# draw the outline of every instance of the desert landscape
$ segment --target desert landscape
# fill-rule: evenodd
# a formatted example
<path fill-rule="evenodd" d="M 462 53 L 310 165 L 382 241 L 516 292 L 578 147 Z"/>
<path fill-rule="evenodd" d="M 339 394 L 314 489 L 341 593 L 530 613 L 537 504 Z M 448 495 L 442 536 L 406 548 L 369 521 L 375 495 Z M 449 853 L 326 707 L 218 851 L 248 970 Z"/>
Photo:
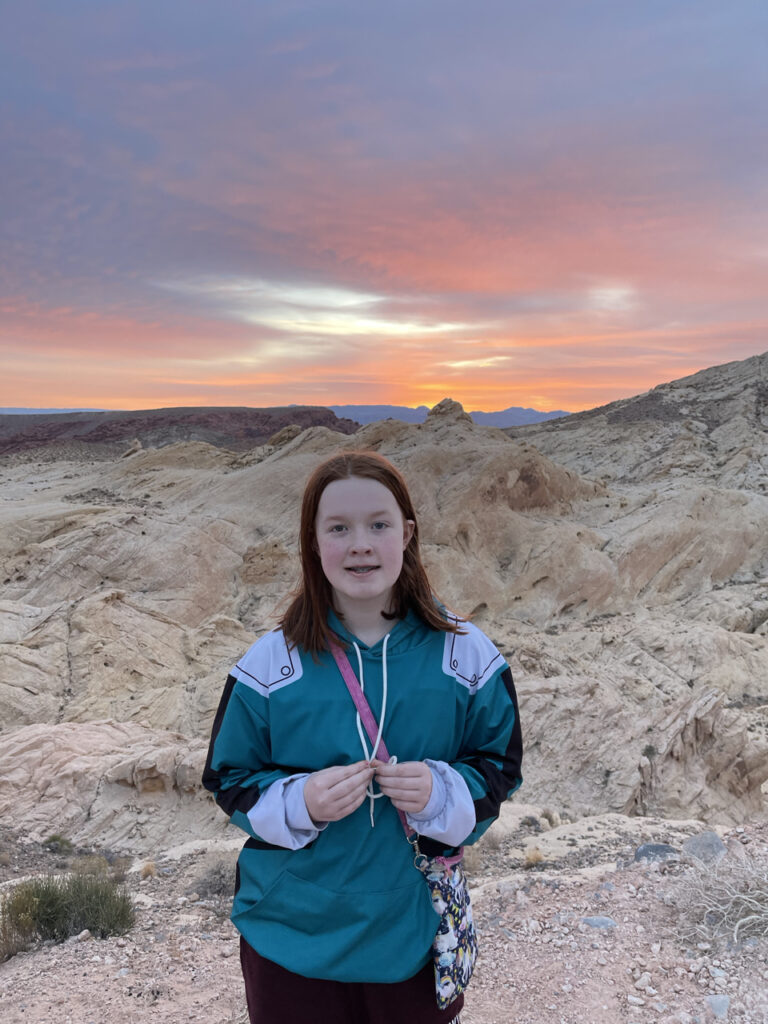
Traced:
<path fill-rule="evenodd" d="M 200 785 L 208 735 L 227 671 L 254 639 L 270 629 L 296 578 L 297 510 L 305 479 L 318 461 L 340 447 L 374 448 L 398 464 L 413 491 L 429 575 L 442 600 L 486 631 L 510 663 L 517 686 L 525 741 L 524 785 L 490 833 L 467 855 L 482 943 L 481 964 L 462 1016 L 462 1024 L 690 1024 L 719 1019 L 749 1024 L 768 1021 L 768 940 L 748 931 L 708 936 L 695 930 L 696 884 L 714 875 L 768 872 L 768 353 L 710 369 L 587 413 L 504 430 L 475 424 L 458 404 L 445 398 L 420 425 L 385 419 L 362 427 L 306 407 L 193 416 L 185 409 L 136 414 L 73 414 L 65 431 L 55 417 L 0 416 L 0 883 L 5 891 L 24 876 L 68 869 L 72 858 L 97 852 L 130 859 L 127 881 L 137 906 L 137 925 L 126 937 L 39 945 L 0 965 L 0 1017 L 8 1024 L 132 1024 L 146 1020 L 245 1022 L 235 932 L 225 916 L 240 838 Z M 73 845 L 69 858 L 45 840 L 55 833 Z"/>

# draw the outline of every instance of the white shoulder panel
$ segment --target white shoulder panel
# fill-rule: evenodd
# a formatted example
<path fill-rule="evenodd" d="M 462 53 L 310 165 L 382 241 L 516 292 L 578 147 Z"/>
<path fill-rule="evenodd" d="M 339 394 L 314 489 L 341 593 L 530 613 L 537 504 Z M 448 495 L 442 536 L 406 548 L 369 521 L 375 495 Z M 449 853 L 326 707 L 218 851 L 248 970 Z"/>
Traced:
<path fill-rule="evenodd" d="M 486 635 L 477 627 L 469 622 L 449 615 L 450 620 L 456 622 L 465 632 L 464 636 L 446 632 L 445 637 L 442 669 L 444 673 L 455 678 L 458 683 L 467 687 L 471 692 L 475 692 L 483 686 L 503 664 L 502 655 Z"/>
<path fill-rule="evenodd" d="M 288 647 L 282 631 L 278 629 L 266 634 L 253 644 L 239 660 L 230 673 L 242 683 L 254 689 L 263 696 L 268 697 L 270 693 L 300 679 L 303 674 L 303 669 L 298 650 L 295 646 Z"/>

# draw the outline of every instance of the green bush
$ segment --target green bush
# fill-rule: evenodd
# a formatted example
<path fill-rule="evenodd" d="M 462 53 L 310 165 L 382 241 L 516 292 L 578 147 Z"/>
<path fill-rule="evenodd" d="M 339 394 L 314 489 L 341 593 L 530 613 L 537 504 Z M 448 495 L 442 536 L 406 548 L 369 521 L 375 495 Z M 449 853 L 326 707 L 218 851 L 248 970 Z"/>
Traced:
<path fill-rule="evenodd" d="M 47 876 L 21 883 L 3 898 L 0 908 L 0 959 L 6 959 L 36 940 L 51 940 L 60 942 L 87 929 L 94 935 L 103 938 L 128 931 L 134 920 L 134 912 L 129 896 L 123 887 L 110 878 L 100 875 L 75 874 L 61 877 Z"/>
<path fill-rule="evenodd" d="M 49 852 L 62 854 L 71 853 L 74 849 L 72 842 L 60 834 L 56 833 L 48 837 L 44 841 L 42 845 L 46 847 Z"/>

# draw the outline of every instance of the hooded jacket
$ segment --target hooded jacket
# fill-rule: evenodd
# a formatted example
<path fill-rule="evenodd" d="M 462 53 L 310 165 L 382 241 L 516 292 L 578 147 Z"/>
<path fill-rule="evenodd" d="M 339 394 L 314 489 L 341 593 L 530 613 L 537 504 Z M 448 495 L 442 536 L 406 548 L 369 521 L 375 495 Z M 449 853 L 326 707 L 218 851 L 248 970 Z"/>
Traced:
<path fill-rule="evenodd" d="M 247 942 L 263 956 L 302 976 L 342 981 L 397 982 L 413 976 L 427 963 L 438 922 L 423 876 L 416 867 L 396 810 L 387 797 L 363 805 L 343 820 L 318 825 L 310 819 L 303 801 L 303 783 L 310 772 L 359 761 L 362 754 L 354 704 L 330 652 L 322 652 L 317 660 L 286 641 L 280 629 L 259 639 L 230 672 L 215 719 L 203 782 L 232 821 L 250 835 L 239 857 L 232 920 Z M 422 814 L 407 816 L 423 852 L 432 855 L 478 840 L 498 815 L 500 804 L 519 787 L 522 747 L 516 697 L 510 670 L 492 642 L 473 624 L 456 619 L 464 635 L 433 630 L 412 612 L 393 626 L 387 640 L 369 647 L 352 636 L 332 612 L 329 625 L 348 644 L 357 643 L 363 666 L 365 695 L 378 721 L 381 715 L 386 651 L 387 694 L 383 736 L 390 753 L 400 761 L 427 761 L 433 773 L 433 792 Z M 352 666 L 359 673 L 354 653 L 349 653 Z"/>

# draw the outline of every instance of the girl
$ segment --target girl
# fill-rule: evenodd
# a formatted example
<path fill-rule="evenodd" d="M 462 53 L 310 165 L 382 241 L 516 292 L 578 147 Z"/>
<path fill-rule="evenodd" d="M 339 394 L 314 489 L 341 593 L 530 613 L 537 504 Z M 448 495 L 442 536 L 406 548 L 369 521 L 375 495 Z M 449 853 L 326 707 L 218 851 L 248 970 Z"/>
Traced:
<path fill-rule="evenodd" d="M 301 583 L 278 628 L 257 641 L 231 671 L 215 718 L 203 782 L 232 821 L 249 835 L 238 861 L 232 919 L 241 934 L 241 959 L 251 1024 L 458 1024 L 463 994 L 442 1010 L 437 1007 L 431 949 L 439 921 L 401 824 L 401 812 L 427 856 L 452 855 L 460 845 L 475 842 L 498 816 L 500 804 L 520 785 L 521 735 L 511 674 L 497 649 L 477 627 L 452 615 L 435 600 L 421 561 L 416 516 L 403 478 L 387 460 L 375 453 L 349 452 L 327 459 L 310 477 L 303 496 L 300 532 Z M 385 764 L 369 746 L 352 699 L 329 648 L 335 640 L 346 648 L 392 758 Z"/>

